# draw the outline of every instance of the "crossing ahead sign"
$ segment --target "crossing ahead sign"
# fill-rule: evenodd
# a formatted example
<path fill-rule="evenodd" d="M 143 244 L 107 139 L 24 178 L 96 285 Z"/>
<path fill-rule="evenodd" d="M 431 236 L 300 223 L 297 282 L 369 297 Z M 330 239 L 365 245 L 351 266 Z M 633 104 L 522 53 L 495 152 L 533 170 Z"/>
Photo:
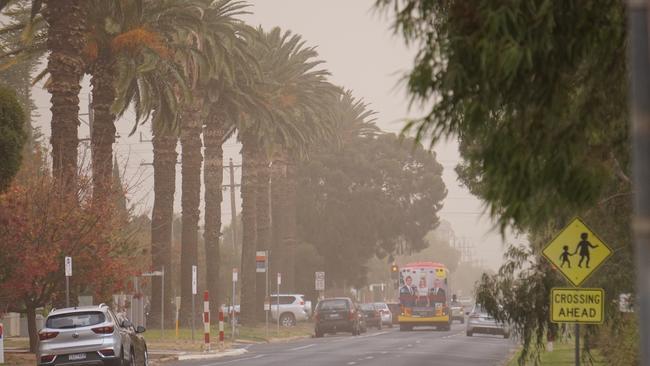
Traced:
<path fill-rule="evenodd" d="M 603 324 L 604 315 L 604 293 L 603 289 L 597 288 L 553 288 L 551 291 L 551 321 L 557 323 Z"/>
<path fill-rule="evenodd" d="M 543 250 L 543 254 L 564 276 L 573 286 L 578 287 L 601 265 L 612 255 L 612 251 L 605 242 L 600 239 L 580 218 L 575 218 L 572 222 L 560 232 Z"/>

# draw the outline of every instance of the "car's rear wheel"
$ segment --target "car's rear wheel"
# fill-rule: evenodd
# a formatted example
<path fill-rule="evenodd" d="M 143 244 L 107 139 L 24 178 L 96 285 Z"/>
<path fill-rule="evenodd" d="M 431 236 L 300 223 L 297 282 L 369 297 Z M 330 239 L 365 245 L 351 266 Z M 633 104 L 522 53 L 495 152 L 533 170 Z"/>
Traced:
<path fill-rule="evenodd" d="M 280 319 L 280 323 L 285 327 L 291 327 L 295 325 L 296 324 L 296 320 L 294 315 L 290 313 L 285 313 L 281 315 Z"/>
<path fill-rule="evenodd" d="M 503 338 L 506 339 L 508 339 L 510 337 L 510 333 L 508 332 L 507 332 L 503 334 Z"/>
<path fill-rule="evenodd" d="M 412 326 L 404 324 L 400 324 L 400 331 L 410 331 L 412 330 Z"/>
<path fill-rule="evenodd" d="M 468 337 L 472 337 L 473 335 L 474 334 L 470 331 L 466 331 L 466 334 Z"/>
<path fill-rule="evenodd" d="M 461 318 L 460 321 L 461 324 L 464 324 L 465 323 L 464 318 Z"/>
<path fill-rule="evenodd" d="M 315 337 L 318 338 L 322 338 L 324 335 L 324 333 L 318 330 L 315 330 Z"/>

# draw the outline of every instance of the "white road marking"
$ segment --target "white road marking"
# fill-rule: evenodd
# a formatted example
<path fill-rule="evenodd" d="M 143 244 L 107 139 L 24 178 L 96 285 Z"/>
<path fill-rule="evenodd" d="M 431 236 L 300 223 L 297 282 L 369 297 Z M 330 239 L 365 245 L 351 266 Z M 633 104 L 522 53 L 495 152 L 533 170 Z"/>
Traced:
<path fill-rule="evenodd" d="M 215 366 L 233 363 L 243 361 L 257 359 L 261 358 L 265 356 L 264 354 L 259 354 L 261 355 L 258 355 L 251 357 L 236 359 L 228 361 L 220 362 L 209 364 L 206 366 Z"/>
<path fill-rule="evenodd" d="M 314 346 L 317 344 L 311 344 L 303 346 L 290 349 L 288 350 L 291 351 L 296 351 L 306 349 Z"/>
<path fill-rule="evenodd" d="M 364 358 L 367 360 L 370 360 L 375 358 L 372 356 L 368 356 Z"/>
<path fill-rule="evenodd" d="M 350 362 L 348 362 L 347 365 L 354 365 L 357 363 L 353 361 Z"/>

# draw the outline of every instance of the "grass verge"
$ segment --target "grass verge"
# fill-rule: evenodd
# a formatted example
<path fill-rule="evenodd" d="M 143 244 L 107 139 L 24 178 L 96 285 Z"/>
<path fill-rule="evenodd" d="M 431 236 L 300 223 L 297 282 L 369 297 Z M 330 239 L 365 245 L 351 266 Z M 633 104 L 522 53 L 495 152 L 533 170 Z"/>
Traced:
<path fill-rule="evenodd" d="M 540 356 L 541 361 L 540 366 L 563 365 L 574 365 L 575 348 L 573 343 L 563 343 L 555 342 L 553 351 L 543 352 Z M 591 353 L 593 358 L 593 365 L 598 366 L 604 366 L 607 364 L 602 359 L 597 349 L 592 349 Z M 507 364 L 507 366 L 518 366 L 518 359 L 520 355 L 520 351 L 515 353 L 511 360 Z M 525 365 L 533 365 L 533 362 L 529 362 Z M 590 363 L 582 362 L 586 365 Z"/>

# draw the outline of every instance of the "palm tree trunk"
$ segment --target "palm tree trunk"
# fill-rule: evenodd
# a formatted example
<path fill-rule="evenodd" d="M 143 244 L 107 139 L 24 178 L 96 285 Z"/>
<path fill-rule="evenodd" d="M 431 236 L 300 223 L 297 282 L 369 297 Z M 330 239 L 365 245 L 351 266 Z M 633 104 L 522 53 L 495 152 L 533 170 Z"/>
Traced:
<path fill-rule="evenodd" d="M 287 158 L 286 173 L 286 196 L 285 211 L 281 214 L 285 215 L 282 221 L 284 227 L 282 230 L 281 246 L 285 248 L 286 252 L 286 265 L 285 269 L 286 275 L 286 282 L 282 284 L 286 291 L 291 292 L 295 292 L 295 267 L 297 240 L 297 224 L 296 219 L 297 201 L 297 180 L 296 161 L 291 157 Z"/>
<path fill-rule="evenodd" d="M 205 197 L 205 221 L 204 240 L 206 256 L 206 282 L 210 297 L 211 307 L 211 319 L 218 319 L 219 306 L 223 301 L 223 297 L 219 288 L 220 248 L 220 242 L 222 221 L 221 212 L 223 176 L 223 150 L 222 146 L 224 137 L 226 131 L 223 118 L 215 113 L 203 129 L 203 135 L 205 146 L 204 175 Z"/>
<path fill-rule="evenodd" d="M 86 30 L 86 0 L 46 0 L 46 10 L 44 14 L 45 19 L 49 25 L 48 32 L 47 47 L 50 52 L 48 59 L 48 68 L 50 75 L 50 81 L 46 87 L 51 96 L 51 136 L 53 171 L 53 176 L 65 190 L 69 190 L 76 178 L 77 168 L 79 93 L 81 88 L 80 81 L 84 73 L 84 63 L 81 55 L 85 46 Z"/>
<path fill-rule="evenodd" d="M 241 276 L 241 322 L 244 324 L 251 324 L 255 323 L 256 317 L 256 272 L 255 265 L 256 237 L 256 209 L 257 187 L 257 142 L 255 138 L 251 136 L 244 135 L 241 140 L 243 145 L 242 152 L 242 185 L 241 189 L 242 201 L 242 224 L 243 228 L 242 239 Z"/>
<path fill-rule="evenodd" d="M 182 162 L 181 166 L 182 178 L 182 196 L 181 203 L 182 207 L 181 256 L 181 308 L 180 312 L 183 316 L 182 323 L 186 325 L 191 324 L 191 318 L 195 317 L 195 324 L 199 324 L 196 314 L 192 308 L 192 265 L 198 265 L 198 229 L 201 181 L 202 152 L 200 110 L 200 103 L 196 102 L 187 106 L 183 112 L 181 123 L 181 136 Z"/>
<path fill-rule="evenodd" d="M 176 149 L 178 138 L 174 133 L 160 131 L 153 136 L 154 197 L 151 227 L 152 266 L 154 270 L 161 270 L 164 266 L 166 275 L 165 282 L 165 303 L 170 305 L 172 293 L 172 266 L 171 261 L 172 231 L 175 185 L 177 153 Z M 150 325 L 158 325 L 160 319 L 162 290 L 161 281 L 154 281 L 152 283 L 152 293 L 150 317 L 148 321 Z M 167 306 L 165 316 L 168 320 L 172 311 L 171 306 Z"/>
<path fill-rule="evenodd" d="M 270 196 L 270 164 L 269 159 L 260 150 L 258 160 L 260 163 L 257 172 L 258 185 L 256 203 L 256 225 L 257 247 L 257 251 L 266 251 L 270 250 L 272 237 L 271 239 Z M 256 311 L 259 321 L 265 321 L 265 314 L 263 305 L 266 294 L 266 273 L 257 273 L 256 282 Z"/>
<path fill-rule="evenodd" d="M 287 254 L 286 249 L 282 245 L 283 231 L 285 228 L 286 197 L 287 193 L 286 188 L 286 161 L 283 152 L 274 153 L 271 169 L 271 208 L 272 220 L 271 267 L 270 284 L 273 289 L 277 287 L 276 274 L 279 272 L 283 272 L 286 267 L 286 260 Z"/>
<path fill-rule="evenodd" d="M 91 67 L 92 102 L 93 114 L 91 133 L 91 144 L 93 179 L 93 199 L 98 200 L 104 200 L 110 196 L 112 180 L 112 170 L 113 144 L 115 140 L 115 116 L 110 110 L 115 98 L 114 80 L 115 76 L 115 63 L 110 50 L 101 50 L 97 59 Z"/>

